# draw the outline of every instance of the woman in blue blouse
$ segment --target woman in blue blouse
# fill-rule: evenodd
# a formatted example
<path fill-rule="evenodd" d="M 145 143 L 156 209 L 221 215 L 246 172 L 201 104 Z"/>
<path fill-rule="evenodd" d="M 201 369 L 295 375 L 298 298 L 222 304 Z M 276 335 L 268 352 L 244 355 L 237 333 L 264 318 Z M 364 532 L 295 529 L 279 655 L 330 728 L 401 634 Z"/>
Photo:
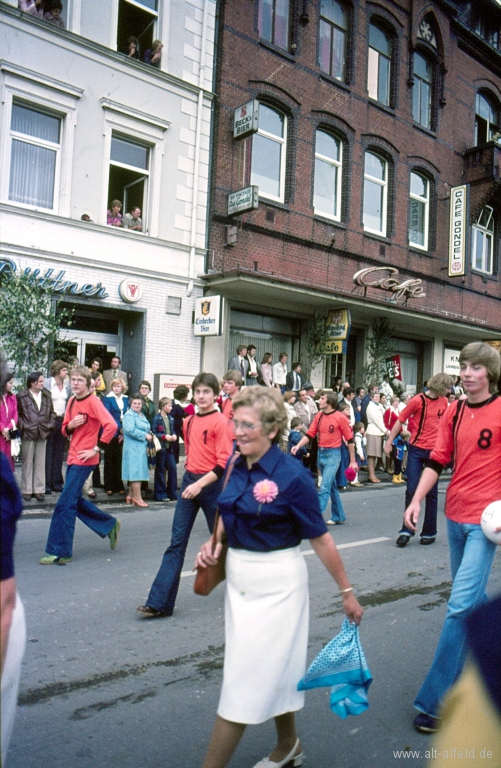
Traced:
<path fill-rule="evenodd" d="M 122 423 L 123 427 L 124 439 L 122 463 L 122 479 L 129 484 L 129 494 L 126 498 L 127 503 L 141 507 L 149 507 L 141 498 L 141 481 L 148 481 L 149 473 L 146 451 L 146 444 L 152 440 L 150 423 L 141 411 L 143 404 L 142 396 L 138 393 L 130 398 L 130 408 L 124 415 Z"/>
<path fill-rule="evenodd" d="M 307 568 L 299 547 L 301 540 L 306 538 L 338 585 L 346 615 L 356 624 L 360 623 L 363 611 L 353 593 L 339 553 L 322 517 L 314 482 L 304 467 L 292 457 L 280 451 L 278 443 L 288 422 L 280 391 L 260 386 L 242 390 L 233 401 L 233 427 L 241 455 L 235 462 L 227 486 L 219 498 L 221 515 L 217 532 L 218 543 L 213 556 L 211 539 L 204 544 L 196 560 L 197 565 L 205 566 L 216 562 L 225 536 L 229 546 L 226 564 L 225 651 L 223 684 L 216 722 L 202 768 L 225 768 L 237 746 L 247 724 L 257 724 L 274 717 L 277 731 L 277 744 L 272 753 L 253 768 L 280 768 L 290 762 L 294 766 L 302 765 L 303 753 L 295 728 L 295 712 L 304 706 L 304 696 L 296 688 L 306 669 L 309 609 Z"/>
<path fill-rule="evenodd" d="M 122 378 L 117 378 L 112 380 L 110 393 L 102 399 L 102 403 L 108 411 L 114 418 L 117 425 L 117 431 L 113 439 L 104 447 L 104 489 L 107 495 L 111 496 L 114 493 L 124 494 L 124 488 L 122 478 L 122 464 L 123 434 L 122 423 L 125 412 L 129 409 L 129 398 L 124 394 L 127 390 L 127 385 Z"/>

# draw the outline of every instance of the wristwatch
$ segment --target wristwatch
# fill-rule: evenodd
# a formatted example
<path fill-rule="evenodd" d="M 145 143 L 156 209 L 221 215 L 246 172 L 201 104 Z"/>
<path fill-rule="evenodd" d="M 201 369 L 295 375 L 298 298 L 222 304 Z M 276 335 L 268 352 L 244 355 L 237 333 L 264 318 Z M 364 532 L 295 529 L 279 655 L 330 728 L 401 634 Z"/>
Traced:
<path fill-rule="evenodd" d="M 100 448 L 97 446 L 96 445 L 93 449 L 96 453 L 100 453 Z"/>

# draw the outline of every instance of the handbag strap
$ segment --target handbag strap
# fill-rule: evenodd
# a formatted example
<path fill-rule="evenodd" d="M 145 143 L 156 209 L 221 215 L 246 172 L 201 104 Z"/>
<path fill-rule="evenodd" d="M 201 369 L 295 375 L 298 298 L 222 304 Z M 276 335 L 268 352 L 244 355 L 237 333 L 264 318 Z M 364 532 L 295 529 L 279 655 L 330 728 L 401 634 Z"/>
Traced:
<path fill-rule="evenodd" d="M 224 479 L 222 491 L 226 488 L 234 466 L 240 455 L 238 452 L 234 452 L 228 464 L 225 477 Z M 212 550 L 214 551 L 216 544 L 217 528 L 220 516 L 219 505 L 216 509 L 213 531 L 212 536 Z"/>

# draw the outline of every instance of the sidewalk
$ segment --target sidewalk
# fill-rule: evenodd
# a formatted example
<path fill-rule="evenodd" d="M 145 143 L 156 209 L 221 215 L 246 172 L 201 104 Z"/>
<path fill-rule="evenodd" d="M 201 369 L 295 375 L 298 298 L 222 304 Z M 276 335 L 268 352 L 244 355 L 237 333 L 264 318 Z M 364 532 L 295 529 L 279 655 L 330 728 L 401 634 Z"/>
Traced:
<path fill-rule="evenodd" d="M 341 495 L 387 489 L 388 487 L 403 488 L 406 484 L 392 484 L 392 476 L 383 471 L 379 471 L 376 473 L 381 482 L 377 484 L 367 483 L 367 470 L 359 470 L 359 482 L 363 483 L 363 487 L 355 487 L 348 485 L 347 489 L 340 491 Z M 41 502 L 33 498 L 29 502 L 23 501 L 23 516 L 48 516 L 58 501 L 60 494 L 54 492 L 50 495 L 46 495 Z M 97 506 L 111 505 L 117 507 L 125 507 L 125 497 L 116 493 L 109 497 L 102 488 L 94 488 L 98 498 L 92 500 Z M 181 455 L 178 467 L 178 488 L 180 486 L 184 472 L 185 457 Z M 19 488 L 21 481 L 21 463 L 15 463 L 15 475 Z M 439 480 L 439 485 L 450 481 L 451 473 L 447 469 Z M 150 469 L 149 489 L 153 489 L 153 478 L 154 470 Z M 152 500 L 153 496 L 152 491 L 147 496 L 143 495 L 146 501 Z M 66 471 L 66 464 L 63 464 L 63 476 Z M 103 467 L 101 462 L 101 476 Z"/>

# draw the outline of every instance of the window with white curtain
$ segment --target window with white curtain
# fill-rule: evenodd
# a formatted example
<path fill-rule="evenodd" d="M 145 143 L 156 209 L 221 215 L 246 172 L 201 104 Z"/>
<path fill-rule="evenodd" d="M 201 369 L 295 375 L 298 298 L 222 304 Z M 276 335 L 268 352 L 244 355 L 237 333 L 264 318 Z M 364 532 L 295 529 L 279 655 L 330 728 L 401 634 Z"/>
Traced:
<path fill-rule="evenodd" d="M 388 163 L 383 159 L 372 152 L 365 151 L 364 178 L 363 215 L 363 222 L 364 230 L 386 237 L 387 217 L 388 177 Z"/>
<path fill-rule="evenodd" d="M 409 218 L 409 226 L 408 239 L 411 246 L 427 251 L 428 245 L 429 211 L 429 193 L 430 185 L 428 179 L 421 174 L 415 172 L 411 172 L 410 177 Z"/>
<path fill-rule="evenodd" d="M 341 180 L 342 158 L 342 144 L 340 140 L 322 130 L 317 130 L 316 135 L 315 162 L 314 191 L 314 208 L 316 213 L 339 221 L 341 217 Z"/>
<path fill-rule="evenodd" d="M 471 247 L 472 263 L 472 268 L 479 271 L 489 274 L 493 274 L 493 256 L 494 234 L 494 221 L 493 210 L 491 206 L 485 206 L 481 211 L 476 222 L 472 227 Z"/>
<path fill-rule="evenodd" d="M 37 208 L 55 211 L 57 206 L 55 200 L 58 184 L 60 163 L 62 119 L 31 105 L 13 102 L 12 106 L 11 127 L 10 175 L 8 199 L 13 202 Z"/>
<path fill-rule="evenodd" d="M 382 28 L 371 22 L 369 29 L 368 70 L 367 86 L 369 97 L 383 104 L 390 105 L 390 88 L 392 45 L 390 37 Z"/>
<path fill-rule="evenodd" d="M 281 202 L 285 199 L 286 140 L 287 118 L 276 110 L 261 103 L 259 109 L 259 129 L 252 139 L 251 184 L 259 186 L 259 195 Z"/>

